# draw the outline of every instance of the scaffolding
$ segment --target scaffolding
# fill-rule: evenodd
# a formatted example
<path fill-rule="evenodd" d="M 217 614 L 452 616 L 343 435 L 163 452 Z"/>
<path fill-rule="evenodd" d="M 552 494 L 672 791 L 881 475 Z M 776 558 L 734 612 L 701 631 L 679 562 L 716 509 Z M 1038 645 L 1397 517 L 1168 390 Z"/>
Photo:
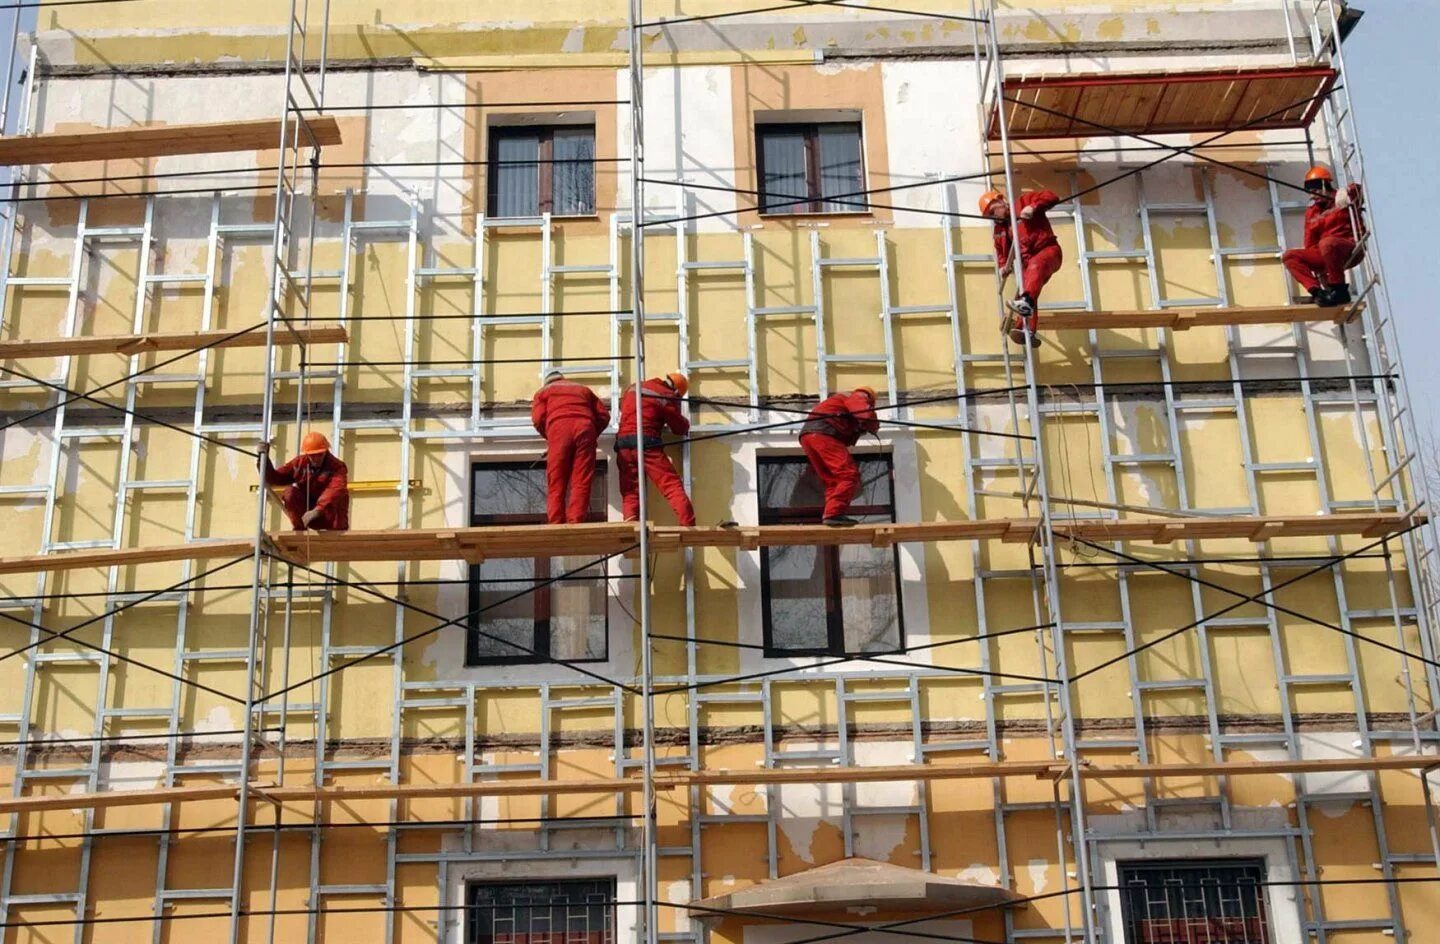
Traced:
<path fill-rule="evenodd" d="M 1327 152 L 1341 185 L 1366 182 L 1348 94 L 1335 0 L 1281 1 L 1290 65 L 1228 78 L 1240 98 L 1193 125 L 1177 126 L 1156 98 L 1150 121 L 1111 124 L 1090 99 L 1042 96 L 1055 84 L 1008 75 L 1000 5 L 981 0 L 947 20 L 968 24 L 986 153 L 975 175 L 934 180 L 947 298 L 896 305 L 890 243 L 877 229 L 873 256 L 836 256 L 817 228 L 806 234 L 810 303 L 767 305 L 753 232 L 739 231 L 737 258 L 690 258 L 696 183 L 646 174 L 646 33 L 697 18 L 647 16 L 643 0 L 628 0 L 626 107 L 629 208 L 610 213 L 607 260 L 574 263 L 560 252 L 553 219 L 471 216 L 468 260 L 446 257 L 416 192 L 398 216 L 361 212 L 362 194 L 344 191 L 336 221 L 321 220 L 323 148 L 340 140 L 328 97 L 330 4 L 291 0 L 279 119 L 203 134 L 142 135 L 135 148 L 215 150 L 279 136 L 271 221 L 226 223 L 219 190 L 212 193 L 203 272 L 152 272 L 158 193 L 144 194 L 141 226 L 90 225 L 93 197 L 79 197 L 70 271 L 63 276 L 14 273 L 20 202 L 3 229 L 1 307 L 28 290 L 66 296 L 60 339 L 0 341 L 1 391 L 39 389 L 54 398 L 44 484 L 0 487 L 0 497 L 39 499 L 44 517 L 39 555 L 0 559 L 0 574 L 36 573 L 33 595 L 0 601 L 0 617 L 29 631 L 21 711 L 0 718 L 16 749 L 0 900 L 0 927 L 28 907 L 69 909 L 77 944 L 89 926 L 91 851 L 108 836 L 153 835 L 160 846 L 151 925 L 158 944 L 179 907 L 210 903 L 228 918 L 229 940 L 276 940 L 278 919 L 299 916 L 316 942 L 326 914 L 381 913 L 386 944 L 396 940 L 400 871 L 421 865 L 438 875 L 434 937 L 449 941 L 467 904 L 446 897 L 462 864 L 550 859 L 565 831 L 601 833 L 610 844 L 562 848 L 568 860 L 632 860 L 645 944 L 704 939 L 696 915 L 661 893 L 662 875 L 683 875 L 691 903 L 708 896 L 702 856 L 706 830 L 729 825 L 764 833 L 764 871 L 781 878 L 781 787 L 788 783 L 838 783 L 846 857 L 871 816 L 913 821 L 921 869 L 935 869 L 931 787 L 939 779 L 990 780 L 999 882 L 1011 888 L 1006 829 L 1028 816 L 1053 819 L 1062 901 L 1058 924 L 1028 927 L 1003 910 L 1005 940 L 1106 941 L 1112 888 L 1096 864 L 1115 841 L 1161 844 L 1262 836 L 1283 842 L 1311 935 L 1321 944 L 1353 930 L 1406 935 L 1398 890 L 1405 865 L 1440 866 L 1433 784 L 1440 684 L 1429 506 L 1378 245 L 1369 236 L 1355 303 L 1335 309 L 1241 305 L 1231 296 L 1231 265 L 1282 256 L 1296 203 L 1279 166 L 1227 163 L 1205 147 L 1250 130 L 1303 129 L 1303 153 Z M 608 381 L 617 408 L 627 363 L 639 399 L 648 330 L 673 332 L 686 373 L 742 379 L 742 397 L 682 403 L 696 423 L 683 447 L 685 485 L 693 485 L 695 441 L 796 428 L 804 416 L 766 398 L 760 377 L 761 327 L 772 319 L 797 319 L 814 334 L 814 389 L 824 398 L 842 369 L 883 373 L 886 423 L 955 434 L 964 453 L 963 519 L 859 526 L 842 532 L 809 525 L 667 528 L 645 518 L 647 480 L 640 476 L 641 522 L 546 528 L 421 527 L 418 450 L 428 444 L 520 441 L 533 435 L 523 420 L 485 408 L 497 331 L 518 327 L 540 332 L 539 370 Z M 706 674 L 697 616 L 697 550 L 831 544 L 883 547 L 962 541 L 972 566 L 977 635 L 931 645 L 980 642 L 973 670 L 864 654 L 756 673 Z M 638 678 L 616 680 L 575 661 L 561 681 L 412 680 L 405 675 L 405 646 L 466 621 L 409 599 L 415 560 L 478 561 L 555 552 L 565 540 L 561 566 L 520 593 L 583 573 L 638 587 Z M 1044 303 L 1041 327 L 1079 332 L 1089 380 L 1050 387 L 1035 349 L 971 350 L 970 318 L 961 272 L 995 260 L 963 249 L 956 183 L 990 178 L 1015 195 L 1035 155 L 1019 142 L 1050 137 L 1135 141 L 1140 163 L 1092 186 L 1079 165 L 1063 171 L 1071 195 L 1053 214 L 1072 222 L 1081 297 Z M 254 533 L 207 541 L 195 521 L 206 446 L 238 453 L 326 416 L 339 451 L 352 436 L 395 441 L 397 518 L 393 530 L 310 536 L 274 534 L 270 491 L 257 488 Z M 1386 914 L 1360 920 L 1328 916 L 1309 821 L 1339 796 L 1368 806 Z M 1222 721 L 1208 638 L 1233 631 L 1265 632 L 1278 674 L 1281 731 L 1234 733 Z M 1167 578 L 1187 585 L 1193 612 L 1202 663 L 1194 677 L 1148 679 L 1131 606 L 1133 586 Z M 155 601 L 175 606 L 174 670 L 133 665 L 169 678 L 169 701 L 149 708 L 107 706 L 117 664 L 133 664 L 113 643 L 120 615 Z M 118 486 L 108 537 L 54 542 L 67 442 L 119 442 Z M 82 747 L 83 763 L 61 766 L 34 760 L 33 705 L 46 672 L 75 663 L 94 668 L 94 729 L 58 743 Z M 1248 507 L 1205 508 L 1186 484 L 1181 432 L 1194 416 L 1231 417 L 1240 440 Z M 159 383 L 191 388 L 189 478 L 149 480 L 134 471 L 140 390 Z M 79 881 L 72 892 L 16 892 L 15 869 L 27 814 L 81 809 Z M 357 664 L 389 672 L 394 709 L 387 741 L 365 758 L 337 756 L 334 678 Z M 233 854 L 227 885 L 180 886 L 167 863 L 188 829 L 187 803 L 234 801 Z M 130 334 L 90 337 L 80 327 L 85 262 L 102 251 L 133 251 L 140 261 Z M 344 800 L 381 801 L 385 852 L 383 881 L 330 881 L 321 852 Z M 237 330 L 211 317 L 227 243 L 269 240 L 270 280 L 262 321 Z M 1201 220 L 1210 245 L 1214 293 L 1168 298 L 1153 226 L 1159 214 Z M 1348 690 L 1360 743 L 1354 760 L 1306 757 L 1292 707 L 1296 694 L 1320 688 Z M 874 277 L 880 300 L 881 350 L 840 351 L 826 332 L 828 272 Z M 1211 766 L 1175 765 L 1155 756 L 1145 702 L 1174 692 L 1200 693 Z M 539 312 L 503 313 L 484 309 L 494 242 L 518 231 L 540 242 Z M 1309 461 L 1255 456 L 1246 390 L 1269 385 L 1300 392 Z M 192 638 L 192 593 L 249 562 L 246 644 L 218 649 Z M 716 275 L 743 280 L 745 357 L 708 357 L 694 336 L 696 285 Z M 207 389 L 213 353 L 261 347 L 263 396 L 258 421 L 211 421 Z M 911 322 L 943 323 L 953 351 L 953 393 L 917 398 L 896 372 L 897 340 Z M 180 750 L 187 689 L 237 702 L 244 722 L 234 735 L 239 759 L 188 763 Z M 538 705 L 541 728 L 533 759 L 515 760 L 477 746 L 482 701 L 521 686 Z M 459 782 L 408 783 L 404 749 L 419 719 L 440 711 L 463 718 Z M 43 625 L 57 572 L 105 567 L 98 645 Z M 1223 237 L 1214 175 L 1226 170 L 1261 180 L 1275 244 L 1232 245 Z M 139 724 L 165 745 L 163 783 L 145 795 L 103 789 L 104 749 Z M 1386 834 L 1384 772 L 1419 771 L 1433 855 L 1396 851 Z M 742 772 L 706 764 L 706 721 L 743 705 L 763 716 L 763 766 Z M 1123 664 L 1135 727 L 1121 736 L 1086 737 L 1077 708 L 1085 679 Z M 397 243 L 407 260 L 400 311 L 354 312 L 361 244 Z M 433 358 L 421 335 L 424 292 L 445 283 L 469 287 L 464 360 Z M 835 743 L 787 749 L 775 711 L 781 690 L 802 680 L 834 706 Z M 1099 428 L 1102 485 L 1087 502 L 1045 455 L 1046 435 L 1077 421 Z M 1236 825 L 1235 781 L 1280 773 L 1295 777 L 1294 825 L 1268 832 Z M 1359 664 L 1371 644 L 1399 656 L 1406 698 L 1404 724 L 1372 725 Z M 130 548 L 132 499 L 149 490 L 182 494 L 187 510 L 177 546 Z M 1367 497 L 1342 497 L 1325 478 L 1324 421 L 1348 414 L 1366 461 Z M 1088 193 L 1131 187 L 1141 226 L 1137 249 L 1090 246 Z M 500 795 L 534 799 L 537 845 L 525 852 L 483 846 L 484 799 Z M 1283 616 L 1322 624 L 1341 636 L 1347 673 L 1314 673 L 1290 666 Z M 1089 782 L 1141 782 L 1143 829 L 1110 836 L 1086 821 Z M 1173 332 L 1223 328 L 1227 379 L 1198 383 L 1172 373 Z M 899 716 L 914 767 L 867 765 L 850 732 L 875 705 Z M 1123 613 L 1118 620 L 1087 619 L 1061 597 L 1067 572 L 1084 565 L 1114 571 Z M 555 763 L 572 717 L 609 736 L 609 777 L 566 780 Z M 1257 594 L 1206 580 L 1200 541 L 1222 536 L 1254 543 Z M 925 705 L 958 682 L 979 690 L 984 725 L 966 738 L 933 737 Z M 1048 757 L 1023 762 L 1004 756 L 1000 706 L 1040 703 Z M 656 553 L 680 554 L 684 631 L 657 631 L 651 605 Z M 345 398 L 355 366 L 397 370 L 401 405 L 395 416 L 357 410 Z M 1100 310 L 1094 290 L 1103 267 L 1140 267 L 1152 306 L 1131 313 Z M 1265 514 L 1264 481 L 1313 475 L 1323 515 L 1304 519 Z M 158 332 L 149 316 L 161 291 L 195 284 L 204 298 L 199 332 Z M 607 319 L 608 353 L 570 361 L 556 351 L 561 318 L 585 315 Z M 345 642 L 337 597 L 343 591 L 386 608 L 386 643 Z M 1160 400 L 1160 445 L 1126 452 L 1117 417 L 1138 393 Z M 1303 614 L 1274 597 L 1303 578 L 1328 574 L 1340 609 L 1334 621 Z M 1340 564 L 1362 558 L 1384 562 L 1386 603 L 1350 607 Z M 418 419 L 426 384 L 457 384 L 469 397 L 461 419 L 437 430 Z M 71 359 L 102 352 L 129 357 L 123 380 L 77 391 Z M 303 910 L 281 907 L 282 855 L 302 836 L 310 895 Z M 403 326 L 396 362 L 352 360 L 372 316 Z M 1125 477 L 1152 466 L 1174 471 L 1175 503 L 1136 506 Z M 56 147 L 118 148 L 116 133 L 98 132 L 93 143 L 41 134 L 13 149 L 15 162 L 51 162 Z M 990 627 L 986 593 L 1028 584 L 1029 625 Z M 675 311 L 649 311 L 647 248 L 674 259 Z M 1174 157 L 1193 161 L 1198 199 L 1152 200 Z M 161 590 L 126 589 L 122 567 L 178 561 L 178 579 Z M 158 804 L 159 829 L 97 827 L 97 810 Z M 1035 672 L 1011 672 L 988 643 L 1009 634 L 1034 639 Z M 298 621 L 318 620 L 318 663 L 310 677 L 292 677 Z M 913 803 L 867 806 L 857 784 L 913 780 Z M 1181 800 L 1165 797 L 1155 781 L 1185 773 L 1214 777 L 1217 789 Z M 1121 656 L 1081 670 L 1069 657 L 1078 638 L 1116 642 Z M 657 702 L 683 698 L 683 739 L 661 742 L 655 723 Z M 1220 826 L 1176 831 L 1160 822 L 1168 804 L 1206 812 Z M 1316 365 L 1311 332 L 1333 324 L 1344 370 Z M 566 284 L 602 284 L 608 309 L 566 310 Z M 243 666 L 242 699 L 198 681 L 204 668 Z M 1269 541 L 1318 535 L 1326 549 L 1301 559 L 1269 553 Z M 727 810 L 716 787 L 754 785 L 758 813 Z M 314 742 L 305 784 L 287 777 L 287 743 Z M 1023 545 L 1027 566 L 993 567 L 987 541 Z M 1162 88 L 1168 76 L 1081 78 L 1081 84 Z M 1153 346 L 1114 348 L 1110 329 L 1154 329 Z M 106 425 L 71 422 L 68 407 L 79 401 L 119 416 Z M 338 562 L 394 564 L 389 582 L 345 574 Z M 412 818 L 412 803 L 456 800 L 454 819 Z M 17 127 L 29 132 L 37 62 L 33 49 Z M 1307 777 L 1359 776 L 1352 792 L 1308 788 Z M 661 799 L 689 809 L 683 830 L 661 828 Z M 407 838 L 441 832 L 455 842 L 419 850 Z M 1170 144 L 1155 135 L 1205 131 L 1202 143 Z M 1268 762 L 1231 761 L 1233 750 L 1279 752 Z M 1015 785 L 1040 780 L 1054 791 L 1045 803 Z M 1278 326 L 1288 338 L 1255 343 L 1255 326 Z M 1135 544 L 1184 548 L 1178 559 L 1134 549 Z M 380 778 L 373 788 L 332 782 L 358 773 Z M 36 792 L 46 782 L 81 786 L 63 797 Z M 315 312 L 322 288 L 336 299 L 334 317 Z M 863 923 L 811 922 L 847 934 L 871 928 Z M 565 812 L 566 795 L 607 812 Z M 323 269 L 326 239 L 339 246 L 339 264 Z M 54 374 L 29 373 L 24 361 L 50 359 Z M 835 1 L 820 6 L 922 16 Z M 988 516 L 998 501 L 1020 506 L 1018 515 Z M 1096 761 L 1119 751 L 1135 756 L 1133 765 Z M 841 196 L 874 207 L 872 190 Z M 95 396 L 121 389 L 123 407 Z M 657 670 L 660 653 L 684 672 Z"/>

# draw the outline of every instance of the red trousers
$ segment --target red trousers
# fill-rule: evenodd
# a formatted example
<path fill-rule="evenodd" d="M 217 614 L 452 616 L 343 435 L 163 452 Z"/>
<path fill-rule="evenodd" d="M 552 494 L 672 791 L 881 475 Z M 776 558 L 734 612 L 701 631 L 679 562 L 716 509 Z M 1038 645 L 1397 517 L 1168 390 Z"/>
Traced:
<path fill-rule="evenodd" d="M 820 433 L 810 433 L 801 436 L 799 441 L 812 467 L 823 483 L 825 491 L 824 518 L 830 518 L 844 514 L 861 487 L 861 480 L 858 466 L 846 445 L 834 437 Z"/>
<path fill-rule="evenodd" d="M 562 420 L 551 420 L 546 427 L 547 521 L 552 524 L 582 523 L 588 514 L 596 462 L 597 433 L 591 420 Z"/>
<path fill-rule="evenodd" d="M 647 479 L 656 486 L 669 504 L 681 526 L 694 526 L 696 520 L 692 504 L 685 491 L 683 481 L 662 448 L 648 446 L 644 451 L 644 462 Z M 637 449 L 618 449 L 616 453 L 616 463 L 622 500 L 622 509 L 625 520 L 632 521 L 639 519 L 638 470 Z"/>
<path fill-rule="evenodd" d="M 307 530 L 301 518 L 310 508 L 310 502 L 300 488 L 292 485 L 285 489 L 281 497 L 281 504 L 294 530 L 298 531 Z M 348 524 L 344 527 L 337 527 L 337 519 L 341 516 L 329 510 L 322 510 L 319 515 L 311 524 L 309 530 L 348 530 Z M 348 510 L 348 494 L 343 499 Z"/>
<path fill-rule="evenodd" d="M 1024 258 L 1021 282 L 1021 290 L 1030 300 L 1037 313 L 1024 320 L 1032 333 L 1037 331 L 1040 294 L 1048 282 L 1060 268 L 1063 262 L 1063 254 L 1059 244 L 1049 246 Z"/>
<path fill-rule="evenodd" d="M 1283 255 L 1283 263 L 1292 276 L 1309 292 L 1325 287 L 1342 285 L 1346 282 L 1345 269 L 1358 262 L 1360 258 L 1350 261 L 1356 245 L 1354 240 L 1333 237 L 1321 239 L 1316 247 L 1287 250 Z"/>

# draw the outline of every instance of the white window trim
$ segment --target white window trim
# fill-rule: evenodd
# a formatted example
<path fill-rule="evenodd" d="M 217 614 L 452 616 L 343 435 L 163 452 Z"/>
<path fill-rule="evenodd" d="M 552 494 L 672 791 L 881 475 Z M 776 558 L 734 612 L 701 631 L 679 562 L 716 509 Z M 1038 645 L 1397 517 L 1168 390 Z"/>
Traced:
<path fill-rule="evenodd" d="M 507 683 L 524 685 L 548 682 L 583 682 L 587 678 L 564 665 L 553 663 L 526 663 L 466 666 L 466 626 L 450 626 L 438 632 L 435 642 L 423 651 L 422 662 L 433 664 L 437 680 L 451 682 L 494 682 L 501 671 Z M 447 492 L 444 503 L 445 527 L 468 528 L 470 512 L 470 469 L 474 462 L 534 461 L 544 456 L 543 446 L 517 441 L 491 441 L 474 443 L 457 443 L 446 448 L 443 459 Z M 634 579 L 615 579 L 633 573 L 636 562 L 624 557 L 610 561 L 606 595 L 608 616 L 607 661 L 582 663 L 586 670 L 621 682 L 633 675 L 634 662 L 632 620 L 622 604 L 621 595 L 634 585 Z M 621 521 L 618 476 L 614 474 L 613 435 L 602 436 L 597 455 L 607 461 L 609 472 L 604 479 L 606 520 Z M 468 612 L 468 584 L 444 584 L 441 589 L 437 610 L 447 618 L 458 618 Z M 463 561 L 445 560 L 440 564 L 440 580 L 467 580 L 470 566 Z"/>
<path fill-rule="evenodd" d="M 759 525 L 757 476 L 759 455 L 803 455 L 794 429 L 747 435 L 734 450 L 731 517 L 743 525 Z M 924 580 L 924 545 L 915 543 L 896 544 L 899 558 L 898 579 L 903 618 L 903 636 L 907 649 L 931 642 L 927 595 Z M 921 510 L 918 475 L 904 475 L 905 469 L 918 469 L 914 435 L 903 431 L 895 433 L 881 432 L 881 446 L 857 446 L 855 453 L 890 453 L 893 463 L 895 520 L 902 522 L 920 520 Z M 763 602 L 760 565 L 761 551 L 737 551 L 739 642 L 756 647 L 763 646 Z M 740 674 L 790 667 L 805 668 L 835 656 L 766 657 L 761 648 L 736 650 L 740 653 Z M 892 674 L 898 670 L 894 664 L 857 660 L 826 666 L 830 672 Z M 931 649 L 909 655 L 917 667 L 931 664 Z M 758 422 L 781 422 L 795 417 L 765 413 Z"/>
<path fill-rule="evenodd" d="M 1111 890 L 1104 893 L 1105 913 L 1100 930 L 1109 944 L 1126 944 L 1118 876 L 1118 861 L 1161 860 L 1181 862 L 1186 859 L 1211 860 L 1234 857 L 1264 860 L 1267 881 L 1272 883 L 1265 888 L 1265 898 L 1273 944 L 1305 941 L 1298 886 L 1283 884 L 1296 881 L 1285 841 L 1281 839 L 1259 839 L 1227 838 L 1221 841 L 1190 839 L 1165 840 L 1163 836 L 1142 841 L 1121 841 L 1103 840 L 1098 848 L 1098 862 L 1104 882 Z"/>
<path fill-rule="evenodd" d="M 633 904 L 618 904 L 639 901 L 641 896 L 635 859 L 629 856 L 565 860 L 563 852 L 556 852 L 546 859 L 522 859 L 451 863 L 447 871 L 446 885 L 441 890 L 442 902 L 454 905 L 458 919 L 447 922 L 446 944 L 465 944 L 468 916 L 462 907 L 467 904 L 466 887 L 470 882 L 485 881 L 523 882 L 527 880 L 544 881 L 564 881 L 613 878 L 616 884 L 615 939 L 616 943 L 639 940 L 639 908 Z"/>

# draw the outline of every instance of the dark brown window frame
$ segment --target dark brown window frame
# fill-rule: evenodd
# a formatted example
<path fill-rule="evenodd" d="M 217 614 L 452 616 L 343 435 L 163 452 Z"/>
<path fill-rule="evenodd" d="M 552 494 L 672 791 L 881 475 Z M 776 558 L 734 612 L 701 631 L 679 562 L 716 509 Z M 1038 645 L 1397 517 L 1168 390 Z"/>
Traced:
<path fill-rule="evenodd" d="M 754 127 L 757 179 L 757 204 L 761 216 L 827 215 L 869 215 L 872 209 L 863 197 L 843 198 L 856 201 L 855 205 L 836 210 L 827 210 L 823 208 L 827 200 L 821 193 L 821 175 L 819 135 L 822 126 L 853 126 L 857 137 L 862 187 L 866 177 L 863 121 L 772 122 L 756 123 Z M 762 136 L 771 132 L 799 132 L 804 136 L 805 152 L 807 202 L 801 204 L 798 197 L 768 196 L 765 188 L 766 174 Z M 775 209 L 766 205 L 773 198 L 782 204 Z"/>
<path fill-rule="evenodd" d="M 846 652 L 840 586 L 840 546 L 829 545 L 817 547 L 825 563 L 827 623 L 827 641 L 825 646 L 804 649 L 775 647 L 773 640 L 769 548 L 761 548 L 762 639 L 764 657 L 769 658 L 894 654 L 905 652 L 905 626 L 898 546 L 892 546 L 897 630 L 895 648 L 854 653 Z M 759 509 L 759 524 L 818 524 L 823 519 L 823 505 L 770 509 L 762 505 Z M 856 503 L 851 505 L 848 514 L 859 517 L 874 516 L 895 520 L 894 495 L 894 462 L 892 453 L 857 453 L 857 459 L 886 461 L 890 488 L 890 503 L 871 505 Z M 762 467 L 768 464 L 804 464 L 809 461 L 803 456 L 783 455 L 762 455 L 757 458 L 756 480 L 758 493 L 763 494 L 763 489 L 758 488 Z"/>
<path fill-rule="evenodd" d="M 536 587 L 528 593 L 532 602 L 534 622 L 530 647 L 535 653 L 518 652 L 511 656 L 482 655 L 479 650 L 480 637 L 476 631 L 482 627 L 483 615 L 476 612 L 480 609 L 480 564 L 469 566 L 468 576 L 465 662 L 466 666 L 547 664 L 551 659 L 553 629 L 550 625 L 551 585 Z M 543 510 L 536 514 L 483 514 L 474 507 L 474 479 L 476 471 L 483 469 L 502 470 L 506 469 L 529 470 L 536 467 L 538 463 L 521 460 L 477 460 L 470 463 L 467 487 L 470 491 L 470 524 L 474 527 L 546 524 L 546 516 Z M 609 618 L 608 597 L 603 607 L 605 652 L 592 659 L 566 659 L 567 662 L 606 662 L 609 658 Z M 593 495 L 605 495 L 606 461 L 597 457 Z M 550 557 L 534 557 L 532 561 L 532 580 L 541 580 L 540 574 L 549 574 Z M 607 520 L 603 509 L 598 511 L 592 509 L 586 519 L 587 523 Z M 543 462 L 538 464 L 543 472 Z"/>
<path fill-rule="evenodd" d="M 589 129 L 593 143 L 596 138 L 596 127 L 594 123 L 575 124 L 491 125 L 487 133 L 486 216 L 501 218 L 497 212 L 499 195 L 495 185 L 499 163 L 498 149 L 500 141 L 505 138 L 538 135 L 539 143 L 536 165 L 538 181 L 537 215 L 554 214 L 554 140 L 556 132 L 578 129 Z M 594 184 L 595 176 L 593 172 L 594 162 L 592 157 L 591 211 L 587 213 L 563 214 L 563 218 L 587 218 L 595 216 L 597 199 Z"/>

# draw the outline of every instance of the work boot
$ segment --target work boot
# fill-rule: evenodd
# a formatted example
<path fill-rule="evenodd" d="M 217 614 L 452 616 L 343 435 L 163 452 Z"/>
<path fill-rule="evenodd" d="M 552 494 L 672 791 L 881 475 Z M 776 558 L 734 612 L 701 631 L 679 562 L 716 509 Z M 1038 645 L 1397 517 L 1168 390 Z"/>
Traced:
<path fill-rule="evenodd" d="M 1325 307 L 1329 305 L 1327 290 L 1318 286 L 1309 290 L 1312 303 L 1321 307 Z"/>
<path fill-rule="evenodd" d="M 1014 344 L 1022 346 L 1026 343 L 1025 333 L 1021 328 L 1015 327 L 1008 330 L 1008 337 Z"/>
<path fill-rule="evenodd" d="M 739 527 L 739 523 L 733 519 L 726 519 L 718 522 L 717 527 L 724 529 L 736 529 Z"/>
<path fill-rule="evenodd" d="M 1024 318 L 1028 318 L 1033 315 L 1035 310 L 1033 304 L 1028 297 L 1022 294 L 1007 302 L 1007 306 L 1014 312 Z"/>
<path fill-rule="evenodd" d="M 1352 297 L 1347 283 L 1327 287 L 1326 292 L 1326 298 L 1328 305 L 1333 306 L 1349 305 L 1352 301 Z"/>
<path fill-rule="evenodd" d="M 1029 343 L 1031 347 L 1037 349 L 1041 347 L 1041 340 L 1036 333 L 1032 332 L 1029 337 Z"/>
<path fill-rule="evenodd" d="M 856 525 L 858 523 L 857 519 L 844 515 L 837 515 L 824 518 L 822 523 L 826 526 L 831 527 L 847 527 Z"/>

